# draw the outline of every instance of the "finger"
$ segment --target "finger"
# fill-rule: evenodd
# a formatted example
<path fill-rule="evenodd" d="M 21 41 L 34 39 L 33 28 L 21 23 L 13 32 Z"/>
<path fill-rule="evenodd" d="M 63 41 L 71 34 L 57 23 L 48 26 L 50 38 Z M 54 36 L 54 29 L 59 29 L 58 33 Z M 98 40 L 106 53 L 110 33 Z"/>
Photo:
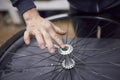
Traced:
<path fill-rule="evenodd" d="M 37 30 L 33 33 L 35 33 L 35 37 L 37 41 L 39 46 L 40 46 L 41 49 L 44 49 L 45 47 L 45 46 L 42 34 Z"/>
<path fill-rule="evenodd" d="M 43 35 L 46 45 L 47 46 L 50 53 L 54 53 L 55 51 L 54 46 L 51 39 L 50 35 L 45 31 L 41 32 L 43 33 Z"/>
<path fill-rule="evenodd" d="M 53 24 L 52 23 L 53 27 L 53 30 L 54 28 L 55 32 L 61 35 L 64 35 L 66 32 Z"/>
<path fill-rule="evenodd" d="M 66 47 L 65 46 L 63 42 L 62 41 L 55 32 L 51 31 L 50 33 L 52 34 L 50 34 L 53 40 L 62 48 Z"/>
<path fill-rule="evenodd" d="M 28 44 L 26 45 L 30 44 L 30 33 L 27 31 L 25 31 L 24 34 L 24 40 L 25 44 Z"/>

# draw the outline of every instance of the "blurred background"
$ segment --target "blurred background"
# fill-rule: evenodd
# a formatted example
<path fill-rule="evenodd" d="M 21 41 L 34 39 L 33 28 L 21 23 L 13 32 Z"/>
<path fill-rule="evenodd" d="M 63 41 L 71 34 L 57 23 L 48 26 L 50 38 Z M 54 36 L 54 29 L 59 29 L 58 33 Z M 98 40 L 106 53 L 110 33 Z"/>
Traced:
<path fill-rule="evenodd" d="M 19 13 L 17 9 L 13 7 L 10 1 L 11 0 L 0 0 L 0 45 L 1 45 L 12 36 L 19 31 L 24 28 L 25 28 L 25 24 L 23 19 L 21 15 Z M 69 5 L 67 1 L 68 0 L 34 0 L 34 2 L 36 5 L 39 12 L 41 16 L 45 18 L 50 16 L 59 14 L 63 13 L 67 13 L 69 9 Z M 68 24 L 70 22 L 68 21 L 58 21 L 60 22 L 55 22 L 55 24 L 59 26 L 60 25 Z"/>

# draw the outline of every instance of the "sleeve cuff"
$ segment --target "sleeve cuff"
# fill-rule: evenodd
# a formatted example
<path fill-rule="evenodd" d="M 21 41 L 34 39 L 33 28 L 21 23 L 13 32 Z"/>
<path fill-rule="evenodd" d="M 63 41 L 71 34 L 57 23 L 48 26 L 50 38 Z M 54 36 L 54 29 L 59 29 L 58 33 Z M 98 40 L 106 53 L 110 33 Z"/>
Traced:
<path fill-rule="evenodd" d="M 33 0 L 21 0 L 17 6 L 16 6 L 18 9 L 20 13 L 21 14 L 22 14 L 28 10 L 34 8 L 36 8 L 35 3 L 34 5 Z"/>

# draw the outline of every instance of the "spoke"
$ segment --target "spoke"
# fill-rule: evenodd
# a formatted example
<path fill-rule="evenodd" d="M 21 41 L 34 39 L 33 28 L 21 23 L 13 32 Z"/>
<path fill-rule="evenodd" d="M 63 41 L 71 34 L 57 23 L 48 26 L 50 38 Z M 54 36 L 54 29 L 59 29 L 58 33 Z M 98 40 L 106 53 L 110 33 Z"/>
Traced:
<path fill-rule="evenodd" d="M 72 56 L 76 59 L 82 63 L 86 63 L 83 61 L 79 58 L 72 54 L 70 55 Z"/>
<path fill-rule="evenodd" d="M 96 27 L 97 27 L 101 20 L 97 21 L 96 23 L 91 30 L 88 35 L 85 38 L 89 37 L 91 35 L 97 31 L 97 29 L 95 30 Z M 77 41 L 73 44 L 73 46 L 76 45 L 77 43 L 80 42 L 80 41 L 83 40 L 81 39 L 82 40 Z M 95 30 L 95 31 L 94 31 Z M 84 38 L 83 39 L 84 39 Z"/>
<path fill-rule="evenodd" d="M 65 75 L 64 80 L 74 80 L 73 76 L 71 71 L 72 69 L 68 70 L 65 70 L 65 72 L 64 77 Z"/>
<path fill-rule="evenodd" d="M 66 70 L 66 74 L 63 76 L 65 76 L 65 80 L 67 80 L 68 74 L 68 70 Z"/>
<path fill-rule="evenodd" d="M 120 68 L 120 62 L 109 62 L 105 61 L 107 62 L 103 61 L 105 62 L 101 61 L 103 62 L 85 62 L 84 64 L 89 66 L 90 65 L 107 65 L 111 64 L 115 66 Z M 78 64 L 80 63 L 76 64 L 76 65 L 81 66 L 83 64 Z"/>
<path fill-rule="evenodd" d="M 64 70 L 62 68 L 62 70 L 59 75 L 60 76 L 56 76 L 58 77 L 54 80 L 60 80 L 62 75 L 63 76 L 64 76 L 63 73 Z"/>
<path fill-rule="evenodd" d="M 50 65 L 45 65 L 37 66 L 33 66 L 28 68 L 24 68 L 24 70 L 29 69 L 34 69 L 40 68 L 44 67 L 42 68 L 47 67 L 57 67 L 62 65 L 56 65 L 52 64 Z"/>
<path fill-rule="evenodd" d="M 69 71 L 70 73 L 71 80 L 73 80 L 72 69 Z"/>
<path fill-rule="evenodd" d="M 60 28 L 64 30 L 64 27 L 66 27 L 66 25 L 59 25 L 57 24 Z M 63 42 L 65 42 L 65 38 L 64 37 L 66 36 L 61 35 L 63 36 L 60 36 Z M 57 21 L 57 23 L 61 23 L 61 21 Z"/>
<path fill-rule="evenodd" d="M 58 62 L 58 63 L 61 63 L 61 61 L 60 60 L 58 60 L 58 58 L 56 58 L 56 56 L 55 55 L 57 55 L 57 53 L 54 53 L 55 55 L 52 56 L 53 57 L 54 56 L 56 59 L 51 58 L 49 57 L 48 60 L 50 60 L 50 61 Z M 45 57 L 45 56 L 42 56 L 42 57 Z M 57 59 L 57 60 L 56 59 Z M 41 61 L 40 62 L 41 62 Z"/>
<path fill-rule="evenodd" d="M 54 56 L 58 61 L 58 62 L 62 63 L 61 59 L 63 58 L 63 55 L 59 54 L 59 52 L 55 52 L 54 54 L 58 54 L 58 56 Z"/>
<path fill-rule="evenodd" d="M 109 52 L 119 49 L 120 49 L 120 47 L 116 48 L 114 48 L 106 51 L 100 52 L 98 55 L 98 53 L 91 56 L 89 56 L 83 59 L 84 60 L 90 57 L 95 58 L 97 56 L 101 56 L 109 53 L 110 54 Z"/>
<path fill-rule="evenodd" d="M 37 66 L 33 66 L 28 68 L 18 69 L 11 69 L 13 70 L 8 69 L 4 70 L 0 70 L 0 72 L 10 71 L 11 72 L 22 72 L 29 69 L 38 69 L 44 67 L 42 68 L 49 67 L 57 67 L 62 65 L 58 65 L 50 64 L 52 65 L 47 65 Z"/>
<path fill-rule="evenodd" d="M 68 23 L 67 28 L 66 39 L 65 43 L 67 44 L 68 40 L 67 42 L 69 31 L 69 25 Z"/>
<path fill-rule="evenodd" d="M 61 63 L 60 61 L 50 58 L 54 56 L 55 55 L 52 55 L 47 57 L 43 56 L 44 55 L 40 55 L 40 57 L 46 57 L 44 58 L 37 62 L 40 62 L 48 59 L 49 62 L 49 60 L 52 61 L 56 62 Z M 22 58 L 24 58 L 23 56 Z M 17 59 L 19 59 L 18 57 Z M 33 56 L 34 56 L 34 55 L 33 54 Z M 30 56 L 29 55 L 29 57 L 30 57 Z M 14 58 L 13 57 L 13 59 L 14 59 Z"/>
<path fill-rule="evenodd" d="M 107 64 L 105 63 L 110 64 L 112 64 L 118 67 L 120 67 L 120 64 L 118 64 L 114 62 L 109 62 L 102 60 L 99 59 L 99 61 L 101 61 L 100 65 L 101 64 Z M 71 54 L 72 56 L 76 58 L 76 59 L 84 64 L 88 65 L 89 64 L 90 64 L 91 63 L 89 63 L 84 62 L 83 58 L 82 60 L 78 57 L 74 56 L 76 55 Z M 92 56 L 88 56 L 93 58 L 95 57 Z M 90 62 L 92 63 L 91 64 L 96 64 L 94 63 Z M 99 64 L 99 63 L 95 63 L 97 64 Z"/>
<path fill-rule="evenodd" d="M 63 76 L 61 80 L 64 80 L 65 78 L 65 76 L 66 70 L 64 70 Z"/>
<path fill-rule="evenodd" d="M 109 62 L 110 63 L 106 62 L 85 62 L 86 65 L 90 65 L 88 64 L 93 65 L 100 65 L 98 64 L 102 65 L 106 65 L 110 64 L 119 65 L 120 67 L 119 63 L 120 65 L 120 62 L 111 63 Z M 83 65 L 81 64 L 77 63 L 79 64 L 75 64 L 78 65 Z"/>
<path fill-rule="evenodd" d="M 76 68 L 74 68 L 77 74 L 79 74 L 79 76 L 77 76 L 79 80 L 85 80 L 85 78 L 80 74 Z"/>
<path fill-rule="evenodd" d="M 110 25 L 111 24 L 113 23 L 109 22 L 105 24 L 102 28 L 104 28 Z"/>
<path fill-rule="evenodd" d="M 58 59 L 61 60 L 61 58 L 63 58 L 63 55 Z M 62 71 L 66 71 L 62 68 L 62 71 L 61 72 L 62 73 Z M 59 80 L 59 78 L 60 76 L 58 77 L 58 80 Z M 63 75 L 64 76 L 64 75 Z M 63 77 L 64 78 L 64 77 Z M 56 80 L 57 80 L 57 79 Z"/>
<path fill-rule="evenodd" d="M 60 60 L 64 57 L 62 56 L 58 59 Z M 62 71 L 60 72 L 61 74 L 64 69 L 62 67 Z M 52 77 L 51 79 L 53 80 Z M 54 74 L 53 72 L 52 74 Z M 56 68 L 57 68 L 57 67 L 56 66 Z M 60 76 L 59 75 L 59 77 L 60 77 Z"/>
<path fill-rule="evenodd" d="M 40 55 L 40 54 L 45 54 L 49 52 L 36 53 L 28 50 L 23 50 L 23 52 L 33 53 L 34 55 L 38 55 L 39 54 Z M 17 54 L 22 54 L 20 52 L 11 52 L 11 51 L 7 53 L 10 53 L 10 54 L 15 54 L 16 56 Z M 30 54 L 31 56 L 32 54 Z M 26 55 L 26 56 L 28 56 Z M 19 56 L 19 55 L 18 55 Z M 24 56 L 23 57 L 24 57 Z"/>
<path fill-rule="evenodd" d="M 21 56 L 17 55 L 20 57 L 13 57 L 13 59 L 17 59 L 27 57 L 39 55 L 37 56 L 41 56 L 41 53 L 37 54 L 35 53 L 33 54 Z M 42 52 L 45 53 L 47 52 Z"/>
<path fill-rule="evenodd" d="M 120 62 L 110 62 L 102 60 L 100 60 L 100 59 L 98 60 L 102 62 L 95 62 L 97 63 L 93 62 L 86 62 L 83 64 L 88 65 L 106 65 L 111 64 L 115 66 L 120 68 Z M 78 64 L 76 65 L 80 65 L 82 64 Z"/>
<path fill-rule="evenodd" d="M 110 77 L 108 77 L 108 76 L 101 73 L 96 72 L 94 69 L 90 68 L 91 69 L 86 68 L 87 70 L 87 71 L 91 72 L 91 73 L 96 75 L 99 76 L 106 78 L 106 79 L 115 80 Z"/>
<path fill-rule="evenodd" d="M 50 80 L 52 80 L 52 77 L 55 73 L 56 68 L 57 70 L 57 65 L 54 69 L 54 70 L 49 77 L 50 77 Z"/>
<path fill-rule="evenodd" d="M 93 38 L 84 38 L 80 39 L 80 40 L 84 41 L 80 47 L 80 45 L 76 45 L 80 43 L 77 43 L 75 46 L 72 47 L 77 48 L 83 48 L 81 47 L 85 45 L 86 46 L 89 44 L 94 43 L 94 42 Z"/>
<path fill-rule="evenodd" d="M 102 49 L 75 49 L 77 48 L 73 49 L 76 51 L 77 50 L 78 52 L 81 51 L 101 51 Z"/>
<path fill-rule="evenodd" d="M 120 67 L 120 64 L 118 64 L 115 62 L 109 62 L 102 60 L 99 59 L 100 62 L 101 60 L 101 63 L 96 62 L 98 63 L 91 63 L 93 62 L 89 63 L 84 62 L 84 64 L 87 64 L 85 65 L 90 64 L 112 64 L 118 67 Z M 95 55 L 99 56 L 104 54 L 96 55 L 98 54 L 93 55 L 90 55 L 80 54 L 80 56 L 84 55 L 88 57 L 85 58 L 80 60 L 79 55 L 78 58 L 80 61 L 80 62 L 83 61 L 89 57 L 94 58 L 95 58 Z M 114 49 L 118 49 L 120 48 L 116 48 Z"/>
<path fill-rule="evenodd" d="M 58 60 L 59 60 L 63 57 L 61 55 L 61 58 L 60 56 Z M 51 76 L 53 76 L 53 74 L 56 74 L 53 72 Z M 53 80 L 53 78 L 49 79 L 52 80 Z M 55 70 L 57 67 L 56 65 Z M 54 76 L 54 77 L 55 77 L 56 76 Z"/>
<path fill-rule="evenodd" d="M 109 37 L 107 38 L 111 37 L 111 33 L 115 33 L 114 29 L 113 31 L 110 32 L 105 35 L 106 38 Z"/>
<path fill-rule="evenodd" d="M 90 40 L 87 40 L 83 42 L 85 43 L 80 47 L 82 48 L 86 48 L 88 44 L 88 43 L 86 42 Z"/>
<path fill-rule="evenodd" d="M 86 38 L 90 36 L 92 34 L 96 32 L 97 30 L 92 32 L 92 29 L 91 32 L 90 30 L 91 34 L 88 34 L 86 37 Z M 81 39 L 75 42 L 73 46 L 75 45 L 84 39 L 84 38 Z M 110 22 L 108 23 L 102 27 L 102 28 L 106 27 L 111 24 Z"/>
<path fill-rule="evenodd" d="M 50 53 L 47 51 L 43 52 L 35 53 L 35 51 L 33 52 L 29 50 L 31 49 L 27 50 L 27 49 L 23 51 L 25 51 L 29 53 L 38 54 L 43 54 Z M 40 50 L 40 49 L 39 48 L 39 50 Z"/>
<path fill-rule="evenodd" d="M 85 58 L 88 57 L 93 57 L 93 55 L 89 55 L 82 53 L 75 51 L 74 52 L 80 55 L 76 57 L 80 58 L 78 57 L 82 56 L 86 56 L 83 60 L 82 58 L 83 62 Z"/>
<path fill-rule="evenodd" d="M 110 63 L 111 64 L 119 68 L 120 68 L 120 62 L 116 63 L 118 62 L 115 63 L 111 62 L 106 62 L 108 61 L 104 62 L 106 61 L 102 62 L 95 62 L 97 63 L 93 62 L 88 62 L 90 63 L 87 62 L 83 64 L 78 64 L 80 63 L 76 64 L 76 67 L 81 68 L 83 68 L 80 66 L 84 65 L 82 66 L 86 65 L 86 67 L 90 68 L 89 64 L 90 65 L 102 65 L 100 66 L 104 65 L 108 65 L 108 67 Z M 118 65 L 118 63 L 119 63 L 119 64 Z"/>
<path fill-rule="evenodd" d="M 82 69 L 84 71 L 84 73 L 88 73 L 87 75 L 91 75 L 91 71 L 89 71 L 88 69 L 87 70 L 85 70 L 86 68 L 76 67 L 76 69 L 81 72 Z M 95 76 L 93 76 L 94 75 L 92 72 L 93 75 L 92 75 L 93 77 L 96 78 L 97 80 L 100 80 L 99 78 L 96 78 Z M 99 76 L 97 75 L 97 76 Z M 78 68 L 78 69 L 77 68 Z M 88 72 L 89 72 L 89 73 Z M 81 75 L 82 76 L 82 75 Z M 85 76 L 85 75 L 84 76 Z M 84 78 L 84 77 L 83 78 Z M 85 80 L 86 80 L 86 79 Z"/>
<path fill-rule="evenodd" d="M 40 75 L 38 76 L 41 77 L 42 76 L 43 78 L 43 76 L 48 74 L 53 73 L 58 70 L 61 68 L 59 68 L 55 69 L 54 67 L 54 69 L 50 71 Z"/>
<path fill-rule="evenodd" d="M 75 33 L 78 34 L 78 32 L 79 28 L 78 30 L 79 24 L 77 24 L 75 31 Z M 76 36 L 77 35 L 75 35 L 73 39 L 68 43 L 71 44 L 71 42 L 75 40 Z"/>
<path fill-rule="evenodd" d="M 114 65 L 118 67 L 120 67 L 120 62 L 119 64 L 115 62 L 116 63 L 110 62 L 109 63 Z"/>
<path fill-rule="evenodd" d="M 101 49 L 91 49 L 93 50 L 87 49 L 79 49 L 81 50 L 75 49 L 73 53 L 71 54 L 75 53 L 73 54 L 79 54 L 79 56 L 77 57 L 83 56 L 90 57 L 94 56 L 92 55 L 88 54 L 90 55 L 84 54 L 86 50 L 87 51 L 101 51 Z M 83 52 L 78 52 L 80 51 L 85 51 Z"/>
<path fill-rule="evenodd" d="M 23 70 L 13 70 L 7 69 L 5 70 L 0 70 L 0 72 L 7 72 L 5 71 L 10 72 L 18 72 L 18 73 L 22 71 Z"/>
<path fill-rule="evenodd" d="M 46 60 L 50 61 L 47 59 L 49 59 L 57 54 L 53 54 L 55 55 L 51 55 L 40 60 L 33 64 L 31 64 L 31 67 L 34 65 L 39 63 L 45 60 Z"/>
<path fill-rule="evenodd" d="M 10 77 L 14 75 L 15 73 L 16 75 L 16 72 L 12 72 L 11 74 L 3 76 L 4 77 L 1 77 L 2 80 L 6 80 L 6 78 L 10 80 L 11 80 Z M 19 73 L 20 73 L 20 72 L 19 71 Z"/>
<path fill-rule="evenodd" d="M 79 48 L 79 50 L 75 48 L 74 51 L 76 53 L 79 54 L 80 56 L 82 55 L 82 56 L 84 55 L 84 56 L 87 56 L 88 57 L 92 55 L 86 55 L 86 54 L 84 54 L 85 53 L 85 51 L 100 51 L 101 49 L 93 49 L 91 50 L 91 49 L 84 49 L 88 45 L 84 46 L 84 48 L 83 47 Z M 79 52 L 79 51 L 84 51 L 84 52 Z M 82 50 L 81 48 L 83 48 Z M 78 56 L 78 57 L 80 57 Z"/>
<path fill-rule="evenodd" d="M 61 77 L 59 76 L 63 71 L 63 69 L 57 73 L 55 73 L 55 75 L 50 79 L 55 80 L 59 80 L 55 78 L 59 77 L 57 78 Z"/>

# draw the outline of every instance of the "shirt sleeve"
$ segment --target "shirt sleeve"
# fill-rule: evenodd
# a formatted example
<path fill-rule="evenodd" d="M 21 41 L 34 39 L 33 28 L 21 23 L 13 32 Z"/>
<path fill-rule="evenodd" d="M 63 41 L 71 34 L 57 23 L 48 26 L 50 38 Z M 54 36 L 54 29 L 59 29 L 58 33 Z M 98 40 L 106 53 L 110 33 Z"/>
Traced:
<path fill-rule="evenodd" d="M 17 7 L 18 11 L 19 9 L 20 14 L 22 14 L 28 10 L 36 7 L 33 1 L 34 0 L 9 0 L 11 1 L 13 6 L 16 7 Z"/>

